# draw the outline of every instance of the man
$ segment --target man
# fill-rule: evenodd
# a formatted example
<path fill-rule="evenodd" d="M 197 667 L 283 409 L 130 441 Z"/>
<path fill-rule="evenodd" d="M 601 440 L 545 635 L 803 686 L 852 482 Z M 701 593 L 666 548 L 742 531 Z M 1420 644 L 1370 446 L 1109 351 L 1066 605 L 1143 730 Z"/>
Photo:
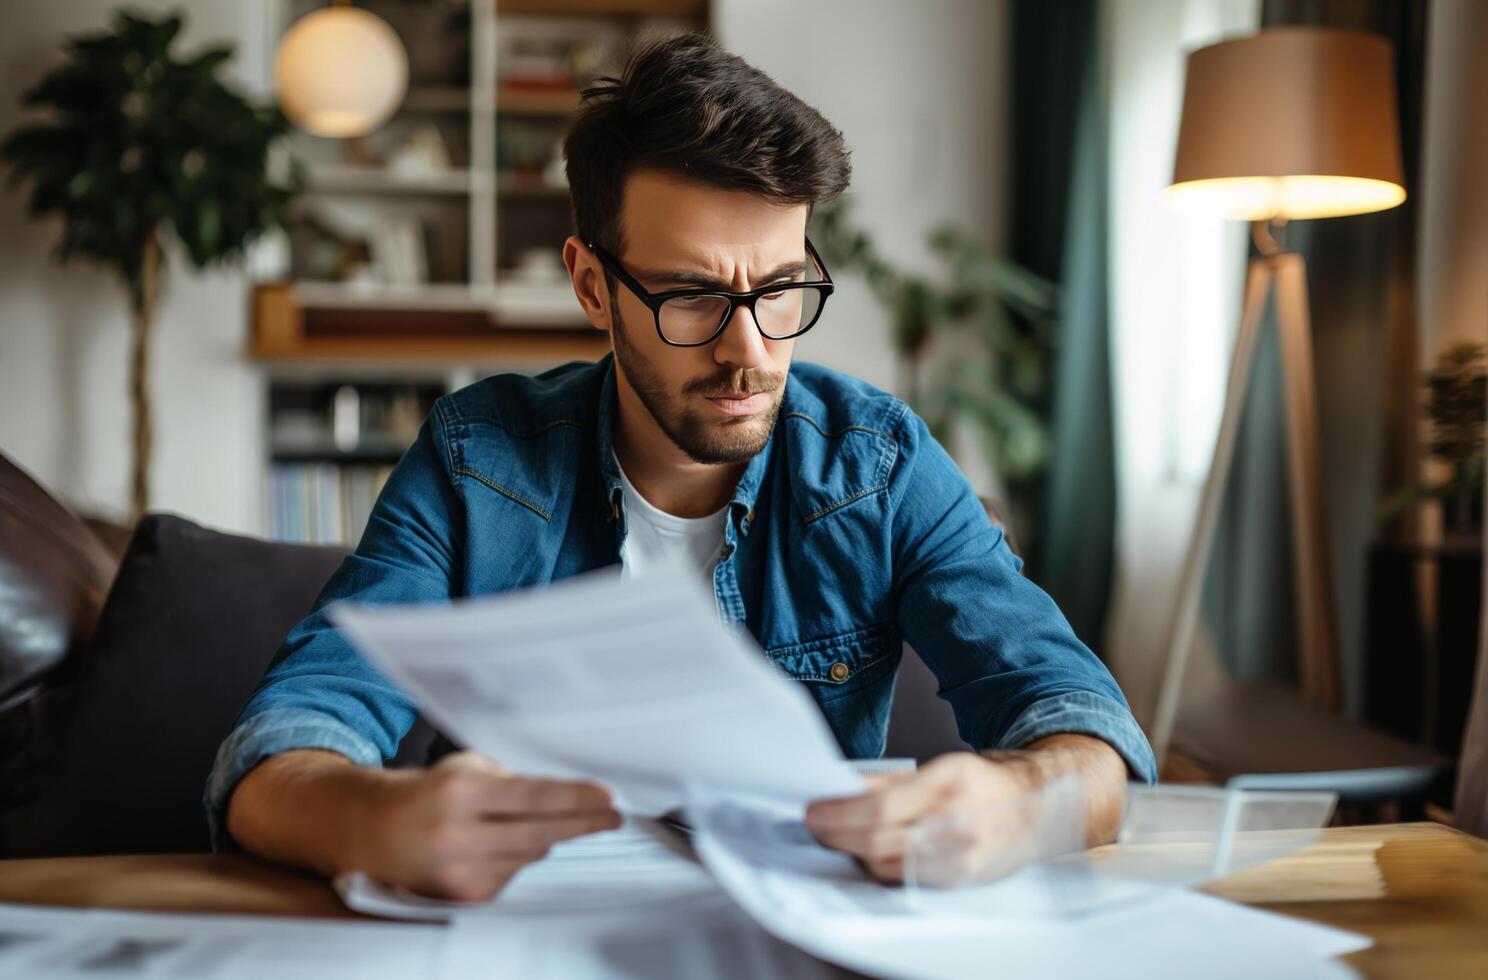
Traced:
<path fill-rule="evenodd" d="M 909 641 L 936 673 L 965 740 L 985 754 L 952 753 L 911 774 L 875 782 L 865 796 L 814 803 L 807 822 L 822 842 L 853 854 L 885 881 L 901 877 L 906 828 L 918 818 L 993 803 L 1067 772 L 1083 775 L 1092 840 L 1114 833 L 1128 776 L 1153 779 L 1153 757 L 1113 680 L 1020 567 L 954 464 L 903 401 L 835 372 L 791 363 L 797 338 L 817 323 L 833 287 L 805 233 L 811 206 L 845 190 L 850 168 L 841 137 L 818 113 L 737 58 L 695 35 L 653 45 L 633 56 L 622 75 L 589 91 L 565 143 L 577 231 L 563 249 L 577 298 L 594 327 L 610 332 L 614 356 L 532 377 L 497 375 L 440 400 L 380 496 L 363 539 L 284 646 L 219 753 L 206 796 L 215 835 L 267 857 L 331 873 L 354 868 L 425 894 L 485 899 L 557 841 L 619 824 L 608 794 L 599 784 L 530 778 L 465 751 L 420 771 L 381 770 L 416 717 L 411 701 L 357 657 L 323 614 L 329 601 L 439 601 L 549 582 L 621 560 L 628 574 L 656 562 L 685 558 L 712 582 L 722 618 L 745 624 L 775 664 L 808 688 L 849 757 L 880 755 L 902 642 Z"/>

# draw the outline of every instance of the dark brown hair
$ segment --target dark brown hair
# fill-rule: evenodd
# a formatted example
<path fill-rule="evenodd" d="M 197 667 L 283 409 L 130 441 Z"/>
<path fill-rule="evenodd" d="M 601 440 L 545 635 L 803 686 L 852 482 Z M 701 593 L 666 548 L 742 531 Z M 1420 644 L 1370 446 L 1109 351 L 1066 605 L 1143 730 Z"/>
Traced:
<path fill-rule="evenodd" d="M 828 201 L 846 189 L 851 175 L 848 153 L 841 135 L 820 113 L 705 35 L 693 33 L 645 43 L 631 54 L 619 78 L 604 76 L 583 91 L 582 104 L 564 141 L 575 225 L 579 236 L 619 255 L 624 247 L 619 223 L 625 179 L 637 169 L 660 169 L 723 189 L 747 191 L 784 205 Z"/>

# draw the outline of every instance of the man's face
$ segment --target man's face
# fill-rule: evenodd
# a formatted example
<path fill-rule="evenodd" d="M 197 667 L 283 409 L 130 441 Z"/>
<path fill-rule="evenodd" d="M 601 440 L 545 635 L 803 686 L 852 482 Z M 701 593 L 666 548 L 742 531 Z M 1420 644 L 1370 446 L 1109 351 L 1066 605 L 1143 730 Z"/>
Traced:
<path fill-rule="evenodd" d="M 763 338 L 748 310 L 740 308 L 711 345 L 687 348 L 671 347 L 658 336 L 652 311 L 621 283 L 616 283 L 610 321 L 622 412 L 645 411 L 661 433 L 694 462 L 717 464 L 746 461 L 763 449 L 778 418 L 795 341 Z M 817 276 L 805 249 L 807 205 L 774 205 L 752 194 L 714 189 L 654 170 L 632 173 L 625 186 L 621 222 L 624 244 L 619 263 L 651 292 L 703 286 L 733 291 L 751 290 L 772 282 L 771 273 L 793 263 L 807 262 L 806 279 Z M 799 273 L 781 278 L 803 279 Z"/>

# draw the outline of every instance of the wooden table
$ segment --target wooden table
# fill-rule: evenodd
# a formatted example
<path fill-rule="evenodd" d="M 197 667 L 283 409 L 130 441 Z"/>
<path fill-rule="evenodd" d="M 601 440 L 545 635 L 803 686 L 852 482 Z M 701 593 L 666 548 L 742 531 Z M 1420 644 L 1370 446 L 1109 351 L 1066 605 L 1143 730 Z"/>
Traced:
<path fill-rule="evenodd" d="M 1434 823 L 1327 829 L 1318 844 L 1301 854 L 1232 876 L 1205 888 L 1214 895 L 1366 934 L 1374 938 L 1374 947 L 1346 958 L 1363 976 L 1383 978 L 1488 977 L 1488 843 Z M 166 855 L 0 861 L 0 902 L 153 910 L 337 917 L 352 917 L 323 880 L 237 855 Z"/>

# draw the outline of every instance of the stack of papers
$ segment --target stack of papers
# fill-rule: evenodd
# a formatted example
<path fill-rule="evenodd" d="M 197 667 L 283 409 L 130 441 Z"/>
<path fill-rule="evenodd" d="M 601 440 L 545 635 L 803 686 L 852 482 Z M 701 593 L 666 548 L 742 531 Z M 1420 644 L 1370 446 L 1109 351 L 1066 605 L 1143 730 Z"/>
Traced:
<path fill-rule="evenodd" d="M 332 617 L 376 666 L 415 697 L 425 712 L 456 739 L 526 775 L 597 779 L 612 787 L 621 810 L 638 817 L 685 807 L 706 874 L 685 854 L 634 818 L 625 829 L 559 845 L 548 859 L 522 872 L 496 901 L 477 908 L 413 901 L 419 915 L 454 917 L 445 975 L 482 977 L 521 948 L 522 975 L 817 976 L 829 968 L 797 951 L 871 975 L 924 978 L 1004 975 L 1173 977 L 1349 976 L 1349 969 L 1328 959 L 1369 945 L 1367 938 L 1235 905 L 1178 888 L 1127 882 L 1121 899 L 1076 914 L 1048 913 L 1034 867 L 981 889 L 973 904 L 961 890 L 910 891 L 873 882 L 846 856 L 817 845 L 800 819 L 809 800 L 860 793 L 864 787 L 804 690 L 772 668 L 752 641 L 720 624 L 712 595 L 689 572 L 630 579 L 602 572 L 536 589 L 442 606 L 333 607 Z M 397 915 L 405 898 L 363 878 L 340 883 L 351 907 Z"/>
<path fill-rule="evenodd" d="M 997 893 L 971 896 L 963 889 L 912 892 L 867 881 L 850 859 L 819 846 L 798 819 L 767 806 L 721 803 L 695 810 L 697 852 L 723 888 L 748 914 L 776 936 L 823 959 L 875 976 L 948 980 L 985 976 L 1178 978 L 1353 977 L 1351 969 L 1331 958 L 1369 947 L 1366 937 L 1245 907 L 1183 889 L 1127 881 L 1120 903 L 1105 903 L 1079 914 L 1048 913 L 1043 868 L 1030 867 L 976 891 Z M 989 907 L 1005 910 L 996 915 L 966 911 Z"/>
<path fill-rule="evenodd" d="M 577 980 L 592 978 L 729 978 L 733 980 L 807 980 L 845 975 L 767 932 L 738 907 L 671 831 L 644 819 L 630 819 L 623 828 L 559 844 L 546 859 L 523 870 L 494 903 L 454 908 L 442 975 L 450 980 L 495 977 L 550 977 Z"/>

